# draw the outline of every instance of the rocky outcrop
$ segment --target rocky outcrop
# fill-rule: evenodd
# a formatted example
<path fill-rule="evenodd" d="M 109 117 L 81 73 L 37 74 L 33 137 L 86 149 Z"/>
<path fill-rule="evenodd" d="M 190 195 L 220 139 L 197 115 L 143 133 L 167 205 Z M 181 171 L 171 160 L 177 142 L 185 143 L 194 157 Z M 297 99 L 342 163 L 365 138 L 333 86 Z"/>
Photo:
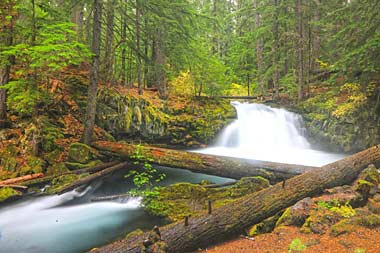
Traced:
<path fill-rule="evenodd" d="M 195 99 L 187 98 L 182 101 L 163 101 L 154 99 L 147 96 L 137 96 L 127 92 L 120 92 L 115 89 L 109 88 L 102 88 L 98 94 L 98 102 L 97 125 L 113 134 L 119 140 L 127 139 L 148 142 L 162 143 L 189 147 L 198 147 L 204 144 L 210 143 L 221 130 L 225 126 L 235 117 L 235 111 L 228 101 L 222 101 L 210 99 Z"/>

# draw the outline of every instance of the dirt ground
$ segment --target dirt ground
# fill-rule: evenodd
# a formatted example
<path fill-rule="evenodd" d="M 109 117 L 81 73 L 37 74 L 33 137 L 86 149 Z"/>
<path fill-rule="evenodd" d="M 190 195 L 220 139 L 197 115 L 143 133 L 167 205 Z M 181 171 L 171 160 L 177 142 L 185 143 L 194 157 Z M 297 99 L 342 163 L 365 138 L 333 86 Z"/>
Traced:
<path fill-rule="evenodd" d="M 374 229 L 360 228 L 354 232 L 348 234 L 344 234 L 336 237 L 330 236 L 328 232 L 323 235 L 309 234 L 300 233 L 298 227 L 281 227 L 269 234 L 265 234 L 252 238 L 245 238 L 243 237 L 236 239 L 205 249 L 198 251 L 198 253 L 279 253 L 290 252 L 325 253 L 380 253 L 380 229 L 378 228 Z M 300 251 L 295 250 L 299 244 L 304 249 Z M 296 241 L 302 243 L 295 243 L 294 242 Z M 291 245 L 293 241 L 293 247 Z M 293 248 L 293 251 L 289 250 Z"/>

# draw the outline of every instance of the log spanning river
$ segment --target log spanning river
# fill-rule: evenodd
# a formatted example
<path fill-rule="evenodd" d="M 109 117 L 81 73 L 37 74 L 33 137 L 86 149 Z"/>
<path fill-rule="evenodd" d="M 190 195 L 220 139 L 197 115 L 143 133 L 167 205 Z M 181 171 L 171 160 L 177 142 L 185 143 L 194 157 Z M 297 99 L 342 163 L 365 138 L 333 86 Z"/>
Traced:
<path fill-rule="evenodd" d="M 141 206 L 141 198 L 121 198 L 114 201 L 96 202 L 90 202 L 95 197 L 124 193 L 131 189 L 132 185 L 125 180 L 121 173 L 87 188 L 82 194 L 74 191 L 57 196 L 34 197 L 0 208 L 0 253 L 24 252 L 29 253 L 67 253 L 82 252 L 107 243 L 120 237 L 128 232 L 138 228 L 150 228 L 155 225 L 159 225 L 162 221 L 146 214 Z M 238 119 L 229 125 L 219 137 L 214 147 L 196 151 L 204 153 L 253 159 L 316 166 L 320 166 L 341 159 L 343 155 L 327 153 L 313 149 L 305 137 L 300 116 L 282 109 L 275 109 L 267 106 L 256 104 L 243 104 L 236 102 L 233 103 L 238 113 Z M 177 182 L 185 182 L 198 183 L 204 179 L 217 183 L 233 181 L 229 179 L 166 168 L 158 168 L 168 176 L 161 184 L 167 185 Z"/>

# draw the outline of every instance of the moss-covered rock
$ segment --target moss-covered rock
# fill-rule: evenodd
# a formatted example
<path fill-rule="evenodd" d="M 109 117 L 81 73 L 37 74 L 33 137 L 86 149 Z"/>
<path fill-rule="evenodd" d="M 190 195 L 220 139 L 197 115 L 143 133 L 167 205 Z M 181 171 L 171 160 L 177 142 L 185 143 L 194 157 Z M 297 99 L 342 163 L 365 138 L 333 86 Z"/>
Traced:
<path fill-rule="evenodd" d="M 26 159 L 27 160 L 26 165 L 21 168 L 19 174 L 20 172 L 20 175 L 34 174 L 39 173 L 43 173 L 46 167 L 46 162 L 41 158 L 29 155 Z"/>
<path fill-rule="evenodd" d="M 82 143 L 74 143 L 70 145 L 69 152 L 69 162 L 84 164 L 86 164 L 93 160 L 97 160 L 103 156 L 95 149 L 89 146 Z"/>
<path fill-rule="evenodd" d="M 324 202 L 322 201 L 318 202 L 317 207 L 312 210 L 309 217 L 306 220 L 301 229 L 301 232 L 308 233 L 324 234 L 328 229 L 330 227 L 342 219 L 351 217 L 355 215 L 356 211 L 352 207 L 347 204 L 341 205 L 338 200 L 331 202 Z"/>
<path fill-rule="evenodd" d="M 306 220 L 309 216 L 311 211 L 314 206 L 314 204 L 311 198 L 306 198 L 302 200 L 301 200 L 291 207 L 287 208 L 283 214 L 281 216 L 276 223 L 276 226 L 284 225 L 288 225 L 301 226 L 305 223 Z"/>
<path fill-rule="evenodd" d="M 0 203 L 2 202 L 22 195 L 22 193 L 9 187 L 0 187 Z"/>
<path fill-rule="evenodd" d="M 283 212 L 282 210 L 281 212 L 279 212 L 275 215 L 266 219 L 259 223 L 253 226 L 247 231 L 247 235 L 250 237 L 256 236 L 261 234 L 268 233 L 272 232 L 276 226 L 277 223 L 280 217 L 282 216 Z"/>
<path fill-rule="evenodd" d="M 77 180 L 78 180 L 82 177 L 87 176 L 84 174 L 85 175 L 67 174 L 69 175 L 64 175 L 54 178 L 51 182 L 51 184 L 49 188 L 48 186 L 46 193 L 50 194 L 54 194 L 64 187 L 72 183 Z"/>

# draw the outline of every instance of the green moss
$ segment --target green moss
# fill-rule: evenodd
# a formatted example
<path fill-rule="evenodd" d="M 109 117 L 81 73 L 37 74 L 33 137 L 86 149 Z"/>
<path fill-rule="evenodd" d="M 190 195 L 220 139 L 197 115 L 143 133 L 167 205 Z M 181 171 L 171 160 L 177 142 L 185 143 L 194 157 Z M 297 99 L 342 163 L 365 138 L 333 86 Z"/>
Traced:
<path fill-rule="evenodd" d="M 266 179 L 259 177 L 255 177 L 251 178 L 244 178 L 238 181 L 238 183 L 232 187 L 228 188 L 205 188 L 200 185 L 185 183 L 180 183 L 160 188 L 157 195 L 147 196 L 143 200 L 145 209 L 151 214 L 162 217 L 166 217 L 173 221 L 181 220 L 186 216 L 188 216 L 206 211 L 208 207 L 208 201 L 211 200 L 214 208 L 230 203 L 239 197 L 252 192 L 260 190 L 270 185 Z"/>
<path fill-rule="evenodd" d="M 21 192 L 15 190 L 9 187 L 2 187 L 4 188 L 0 188 L 0 202 L 2 202 L 8 199 L 14 197 L 23 195 L 21 193 Z"/>
<path fill-rule="evenodd" d="M 78 180 L 82 177 L 87 176 L 84 174 L 85 175 L 67 174 L 69 175 L 64 175 L 54 178 L 51 182 L 51 186 L 47 189 L 47 193 L 50 194 L 54 194 L 64 187 L 72 183 L 77 180 Z"/>
<path fill-rule="evenodd" d="M 95 149 L 82 143 L 74 143 L 70 145 L 69 150 L 69 161 L 71 162 L 85 164 L 91 161 L 92 160 L 97 159 L 101 157 L 100 153 Z"/>
<path fill-rule="evenodd" d="M 33 156 L 29 155 L 31 156 L 27 156 L 27 160 L 26 165 L 21 168 L 19 174 L 20 172 L 20 175 L 34 174 L 37 173 L 43 173 L 46 167 L 46 163 L 43 159 Z"/>
<path fill-rule="evenodd" d="M 90 168 L 102 163 L 102 161 L 100 160 L 93 160 L 95 161 L 91 161 L 85 164 L 79 163 L 70 162 L 66 162 L 64 163 L 67 168 L 71 170 L 78 170 L 88 168 Z"/>

